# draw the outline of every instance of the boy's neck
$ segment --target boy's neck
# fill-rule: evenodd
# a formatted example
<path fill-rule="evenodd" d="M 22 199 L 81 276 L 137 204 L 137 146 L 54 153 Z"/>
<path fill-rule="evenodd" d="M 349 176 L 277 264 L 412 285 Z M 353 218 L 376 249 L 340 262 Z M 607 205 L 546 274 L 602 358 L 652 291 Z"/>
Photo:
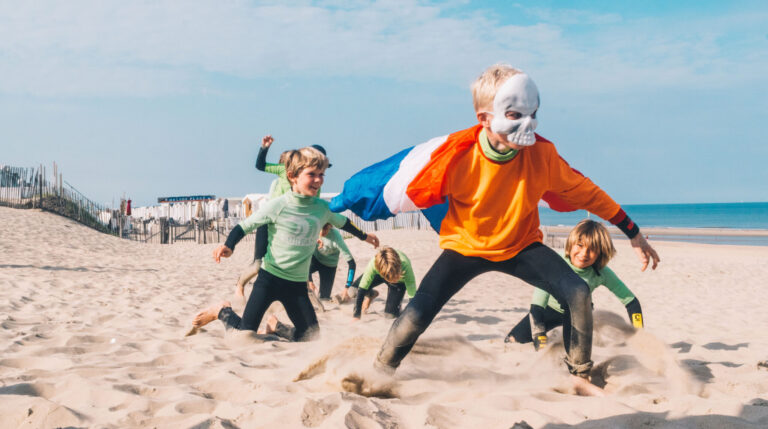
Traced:
<path fill-rule="evenodd" d="M 513 150 L 513 149 L 510 148 L 505 144 L 502 142 L 492 140 L 494 139 L 489 138 L 489 144 L 491 148 L 500 154 L 505 154 Z"/>
<path fill-rule="evenodd" d="M 497 147 L 500 145 L 494 145 L 489 135 L 487 129 L 483 129 L 478 137 L 482 151 L 488 159 L 497 162 L 506 162 L 512 160 L 516 156 L 519 151 L 502 144 L 500 151 Z"/>

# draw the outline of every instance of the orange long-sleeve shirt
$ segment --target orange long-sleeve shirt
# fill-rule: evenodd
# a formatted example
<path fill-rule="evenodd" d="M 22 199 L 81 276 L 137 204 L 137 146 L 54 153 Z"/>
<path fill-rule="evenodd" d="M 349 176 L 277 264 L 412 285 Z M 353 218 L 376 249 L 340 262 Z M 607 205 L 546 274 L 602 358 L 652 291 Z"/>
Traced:
<path fill-rule="evenodd" d="M 543 239 L 539 227 L 538 202 L 546 191 L 553 192 L 575 207 L 585 209 L 607 220 L 618 214 L 621 208 L 616 202 L 590 180 L 572 169 L 557 153 L 554 144 L 539 137 L 535 145 L 523 149 L 511 160 L 504 162 L 495 162 L 486 157 L 477 139 L 482 128 L 478 126 L 450 135 L 445 145 L 468 145 L 468 138 L 475 138 L 470 148 L 460 151 L 454 155 L 442 179 L 441 196 L 449 200 L 449 210 L 441 225 L 440 232 L 440 248 L 453 250 L 466 256 L 477 256 L 493 261 L 502 261 L 513 257 L 527 246 Z"/>

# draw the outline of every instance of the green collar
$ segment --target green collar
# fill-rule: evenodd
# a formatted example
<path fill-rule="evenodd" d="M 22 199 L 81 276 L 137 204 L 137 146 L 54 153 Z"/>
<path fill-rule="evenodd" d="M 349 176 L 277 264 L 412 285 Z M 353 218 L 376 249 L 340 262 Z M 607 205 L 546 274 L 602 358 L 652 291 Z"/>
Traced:
<path fill-rule="evenodd" d="M 512 159 L 516 156 L 519 151 L 514 149 L 511 150 L 505 153 L 501 153 L 492 147 L 488 138 L 485 128 L 483 128 L 480 133 L 478 137 L 479 142 L 482 150 L 485 156 L 491 160 L 497 162 L 506 162 Z"/>
<path fill-rule="evenodd" d="M 309 205 L 313 203 L 316 197 L 312 196 L 308 196 L 302 195 L 296 192 L 291 190 L 292 191 L 286 192 L 287 198 L 295 204 L 302 205 Z"/>

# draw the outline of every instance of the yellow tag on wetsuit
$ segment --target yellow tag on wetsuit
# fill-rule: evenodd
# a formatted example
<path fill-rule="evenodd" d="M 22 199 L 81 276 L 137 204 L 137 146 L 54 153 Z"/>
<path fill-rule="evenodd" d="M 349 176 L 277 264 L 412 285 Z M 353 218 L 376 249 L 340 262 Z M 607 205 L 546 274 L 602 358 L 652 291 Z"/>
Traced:
<path fill-rule="evenodd" d="M 542 336 L 538 336 L 539 348 L 543 348 L 546 346 L 547 342 L 547 336 L 545 335 L 540 335 Z"/>
<path fill-rule="evenodd" d="M 633 313 L 632 316 L 632 323 L 635 328 L 642 328 L 643 326 L 643 321 L 642 314 L 640 313 Z"/>

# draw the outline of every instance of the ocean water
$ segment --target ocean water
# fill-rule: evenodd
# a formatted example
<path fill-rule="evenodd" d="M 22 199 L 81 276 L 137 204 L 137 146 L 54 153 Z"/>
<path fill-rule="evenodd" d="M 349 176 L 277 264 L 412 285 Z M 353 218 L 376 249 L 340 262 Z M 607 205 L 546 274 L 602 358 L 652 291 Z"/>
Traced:
<path fill-rule="evenodd" d="M 631 218 L 641 227 L 680 228 L 714 228 L 760 230 L 768 230 L 768 201 L 757 203 L 717 203 L 695 204 L 661 204 L 627 205 L 622 206 Z M 726 235 L 712 236 L 689 236 L 655 236 L 656 239 L 699 242 L 703 243 L 726 244 L 768 245 L 768 237 L 756 236 L 730 236 Z M 572 226 L 588 216 L 597 220 L 601 219 L 582 210 L 568 213 L 560 213 L 543 207 L 539 210 L 541 224 L 553 226 L 560 225 Z"/>

